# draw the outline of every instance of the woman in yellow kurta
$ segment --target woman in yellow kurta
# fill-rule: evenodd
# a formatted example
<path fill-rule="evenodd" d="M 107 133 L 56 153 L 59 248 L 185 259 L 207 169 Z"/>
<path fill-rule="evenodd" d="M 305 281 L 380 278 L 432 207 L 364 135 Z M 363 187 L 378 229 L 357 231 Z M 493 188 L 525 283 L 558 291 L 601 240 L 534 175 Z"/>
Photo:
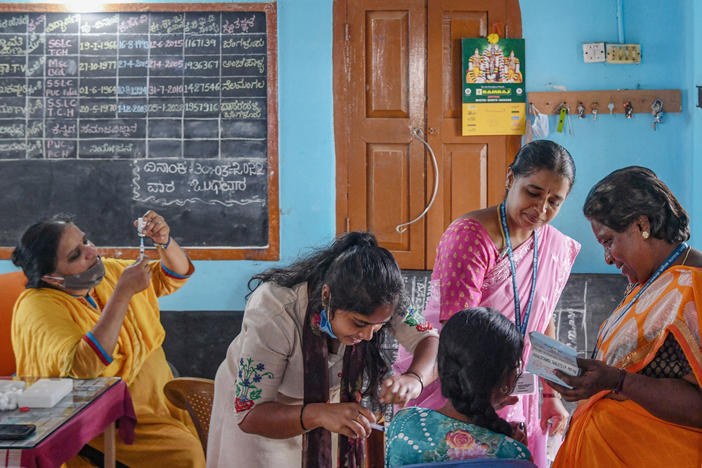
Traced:
<path fill-rule="evenodd" d="M 161 216 L 150 210 L 144 216 L 144 233 L 157 244 L 160 262 L 152 262 L 145 257 L 133 262 L 99 257 L 96 248 L 76 225 L 66 220 L 43 221 L 28 227 L 12 256 L 13 263 L 21 267 L 28 279 L 27 289 L 17 300 L 12 319 L 12 342 L 17 364 L 17 375 L 83 378 L 118 376 L 126 381 L 132 397 L 137 420 L 134 443 L 127 445 L 118 440 L 116 459 L 132 468 L 141 466 L 204 467 L 204 455 L 192 423 L 187 414 L 171 406 L 164 397 L 163 385 L 173 378 L 162 347 L 165 332 L 160 322 L 158 297 L 172 293 L 185 283 L 194 269 L 185 253 L 171 236 L 169 226 Z M 77 456 L 68 466 L 81 466 L 88 462 Z M 102 451 L 102 438 L 96 438 L 89 444 Z"/>
<path fill-rule="evenodd" d="M 685 243 L 689 237 L 688 216 L 665 184 L 650 170 L 640 167 L 628 167 L 612 173 L 593 187 L 585 202 L 584 211 L 600 244 L 604 247 L 605 261 L 618 267 L 629 278 L 630 288 L 620 304 L 600 329 L 593 359 L 578 359 L 582 375 L 574 377 L 558 374 L 572 389 L 552 384 L 569 401 L 582 400 L 573 416 L 566 439 L 557 456 L 553 467 L 654 467 L 662 466 L 699 468 L 702 464 L 702 347 L 700 336 L 702 317 L 702 254 Z"/>

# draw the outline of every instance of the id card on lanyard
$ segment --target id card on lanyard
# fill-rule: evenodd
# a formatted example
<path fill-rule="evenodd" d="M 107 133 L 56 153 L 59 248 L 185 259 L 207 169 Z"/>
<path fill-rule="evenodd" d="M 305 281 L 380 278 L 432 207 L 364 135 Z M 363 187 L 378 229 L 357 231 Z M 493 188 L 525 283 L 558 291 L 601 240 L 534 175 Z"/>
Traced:
<path fill-rule="evenodd" d="M 532 280 L 530 296 L 522 319 L 519 295 L 516 277 L 516 267 L 514 262 L 513 251 L 507 222 L 504 201 L 499 206 L 499 211 L 502 233 L 509 261 L 513 288 L 514 298 L 515 325 L 523 337 L 525 337 L 527 329 L 530 314 L 535 294 L 535 289 L 538 267 L 538 236 L 536 230 L 533 231 L 534 243 L 534 249 L 532 267 Z M 533 394 L 537 388 L 534 374 L 524 372 L 520 377 L 514 391 L 513 395 L 520 395 Z"/>
<path fill-rule="evenodd" d="M 520 395 L 533 394 L 537 387 L 535 380 L 535 374 L 526 372 L 523 372 L 519 377 L 516 383 L 514 390 L 510 395 Z"/>

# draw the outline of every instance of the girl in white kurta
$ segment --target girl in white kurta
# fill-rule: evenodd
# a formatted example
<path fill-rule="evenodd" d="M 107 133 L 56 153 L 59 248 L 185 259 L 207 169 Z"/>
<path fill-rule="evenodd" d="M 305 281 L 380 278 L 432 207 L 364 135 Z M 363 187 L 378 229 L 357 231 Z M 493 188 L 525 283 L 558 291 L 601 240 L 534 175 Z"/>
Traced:
<path fill-rule="evenodd" d="M 242 466 L 251 467 L 299 467 L 303 461 L 306 466 L 331 466 L 330 433 L 340 433 L 339 459 L 342 466 L 357 466 L 363 446 L 360 442 L 369 435 L 375 416 L 359 403 L 361 390 L 370 393 L 386 368 L 377 351 L 377 331 L 389 329 L 402 345 L 416 356 L 413 364 L 405 374 L 384 379 L 379 396 L 380 401 L 402 405 L 421 392 L 423 386 L 435 378 L 435 364 L 438 336 L 421 315 L 399 308 L 403 289 L 400 271 L 390 253 L 378 245 L 371 233 L 347 233 L 329 247 L 284 269 L 270 270 L 253 278 L 263 282 L 255 290 L 247 303 L 241 332 L 232 343 L 215 379 L 215 397 L 210 426 L 207 459 L 208 467 Z M 354 362 L 370 382 L 361 389 L 359 375 L 354 375 Z M 341 403 L 334 396 L 341 388 Z M 303 455 L 303 436 L 307 438 Z"/>

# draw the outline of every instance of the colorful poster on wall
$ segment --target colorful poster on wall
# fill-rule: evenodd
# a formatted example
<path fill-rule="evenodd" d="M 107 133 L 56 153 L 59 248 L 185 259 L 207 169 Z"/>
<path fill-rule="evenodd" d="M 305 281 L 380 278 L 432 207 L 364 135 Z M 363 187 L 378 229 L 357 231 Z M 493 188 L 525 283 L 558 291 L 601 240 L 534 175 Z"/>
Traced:
<path fill-rule="evenodd" d="M 501 39 L 495 34 L 491 34 L 486 38 L 462 38 L 462 79 L 463 83 L 462 106 L 462 135 L 524 135 L 526 114 L 525 69 L 525 43 L 523 39 Z"/>

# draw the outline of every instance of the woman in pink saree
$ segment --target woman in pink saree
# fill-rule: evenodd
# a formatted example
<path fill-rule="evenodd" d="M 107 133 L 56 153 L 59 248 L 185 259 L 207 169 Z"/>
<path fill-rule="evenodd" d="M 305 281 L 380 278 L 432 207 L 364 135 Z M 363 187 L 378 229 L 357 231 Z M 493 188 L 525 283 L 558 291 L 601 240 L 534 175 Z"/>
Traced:
<path fill-rule="evenodd" d="M 499 205 L 468 213 L 453 221 L 443 234 L 439 244 L 431 280 L 431 295 L 424 313 L 426 319 L 437 328 L 461 309 L 478 306 L 494 308 L 513 321 L 524 337 L 523 361 L 526 368 L 531 349 L 528 332 L 536 331 L 554 336 L 553 313 L 580 247 L 578 243 L 549 225 L 558 212 L 574 183 L 575 169 L 572 157 L 562 146 L 547 140 L 536 140 L 522 147 L 507 171 L 505 200 Z M 538 382 L 533 375 L 524 375 L 523 382 L 532 382 L 531 390 L 512 398 L 514 404 L 499 411 L 499 416 L 508 421 L 526 423 L 528 446 L 538 467 L 546 468 L 545 440 L 549 421 L 551 433 L 564 432 L 568 415 L 557 394 L 542 380 L 543 391 L 540 396 Z M 434 409 L 441 408 L 445 403 L 438 380 L 409 404 Z M 412 358 L 401 348 L 394 369 L 402 372 Z M 544 400 L 539 412 L 540 397 Z"/>

